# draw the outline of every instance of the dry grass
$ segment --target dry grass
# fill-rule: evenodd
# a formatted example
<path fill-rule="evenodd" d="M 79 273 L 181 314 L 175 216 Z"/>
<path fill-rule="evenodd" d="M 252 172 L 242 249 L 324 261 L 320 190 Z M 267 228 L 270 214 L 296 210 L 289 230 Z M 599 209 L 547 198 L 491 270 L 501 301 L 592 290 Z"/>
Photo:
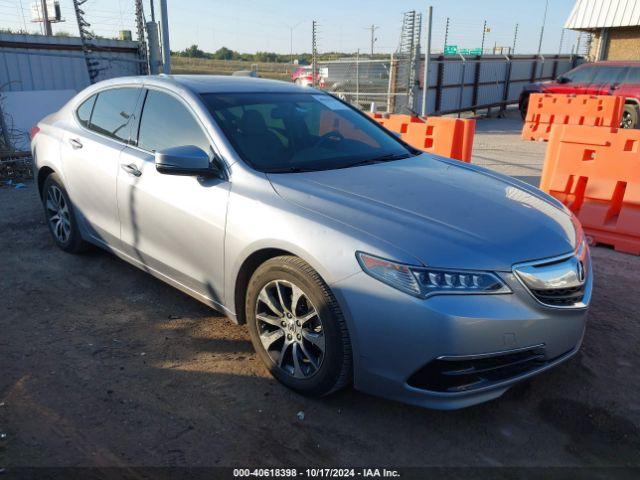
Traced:
<path fill-rule="evenodd" d="M 291 72 L 298 66 L 279 63 L 257 63 L 242 61 L 233 61 L 177 57 L 171 57 L 172 69 L 172 73 L 179 74 L 201 74 L 230 75 L 235 71 L 256 69 L 260 77 L 281 80 L 289 81 L 291 77 Z"/>

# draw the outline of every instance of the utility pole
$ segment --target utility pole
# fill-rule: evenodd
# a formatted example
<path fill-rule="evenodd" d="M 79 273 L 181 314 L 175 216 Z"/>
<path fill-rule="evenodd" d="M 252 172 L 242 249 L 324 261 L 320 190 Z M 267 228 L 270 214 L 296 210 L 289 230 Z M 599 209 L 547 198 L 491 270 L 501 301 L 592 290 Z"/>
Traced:
<path fill-rule="evenodd" d="M 155 23 L 156 22 L 155 17 L 155 13 L 154 0 L 150 0 L 150 7 L 151 21 Z"/>
<path fill-rule="evenodd" d="M 170 56 L 170 52 L 169 29 L 168 23 L 167 0 L 160 0 L 161 29 L 162 45 L 162 49 L 163 73 L 167 74 L 171 74 Z"/>
<path fill-rule="evenodd" d="M 483 29 L 481 45 L 481 51 L 482 51 L 481 55 L 485 54 L 484 53 L 484 49 L 485 39 L 487 28 L 487 21 L 485 20 L 483 24 Z"/>
<path fill-rule="evenodd" d="M 371 33 L 370 44 L 370 52 L 372 58 L 374 54 L 374 44 L 377 39 L 375 37 L 375 30 L 376 30 L 381 27 L 374 25 L 372 25 L 366 29 L 369 29 Z"/>
<path fill-rule="evenodd" d="M 548 0 L 546 0 L 545 5 L 543 17 L 543 20 L 540 32 L 539 42 L 537 54 L 539 56 L 541 52 L 541 47 L 543 39 L 545 24 L 546 24 L 546 20 L 548 7 Z"/>
<path fill-rule="evenodd" d="M 312 22 L 312 86 L 315 87 L 317 82 L 317 70 L 318 72 L 317 63 L 317 23 L 314 19 Z"/>
<path fill-rule="evenodd" d="M 512 54 L 515 54 L 516 45 L 518 32 L 518 28 L 519 26 L 517 22 L 515 25 L 513 41 L 512 50 Z"/>
<path fill-rule="evenodd" d="M 561 55 L 562 51 L 564 35 L 565 32 L 564 27 L 561 32 L 561 36 L 560 39 L 558 55 Z"/>
<path fill-rule="evenodd" d="M 49 20 L 47 5 L 46 0 L 41 0 L 41 11 L 44 30 L 46 36 L 52 36 L 52 31 L 51 24 Z"/>
<path fill-rule="evenodd" d="M 423 90 L 421 110 L 421 115 L 424 117 L 427 113 L 427 96 L 429 84 L 429 74 L 430 58 L 432 34 L 432 21 L 433 7 L 429 6 L 427 11 L 426 34 L 426 42 L 424 66 L 423 77 Z"/>
<path fill-rule="evenodd" d="M 449 17 L 446 17 L 446 22 L 444 40 L 444 44 L 443 53 L 446 48 L 446 47 L 448 43 L 448 35 L 449 31 L 450 19 Z"/>

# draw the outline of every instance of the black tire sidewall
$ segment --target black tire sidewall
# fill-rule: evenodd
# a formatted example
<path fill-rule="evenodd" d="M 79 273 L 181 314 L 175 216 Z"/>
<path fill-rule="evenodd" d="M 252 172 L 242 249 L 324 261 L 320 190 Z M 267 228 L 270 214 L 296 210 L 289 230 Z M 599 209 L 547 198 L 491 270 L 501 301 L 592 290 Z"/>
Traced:
<path fill-rule="evenodd" d="M 524 119 L 525 121 L 526 117 L 528 108 L 529 98 L 527 95 L 525 98 L 523 98 L 522 102 L 519 109 L 520 109 L 520 113 L 523 121 Z"/>
<path fill-rule="evenodd" d="M 247 290 L 245 305 L 245 312 L 251 340 L 258 355 L 276 379 L 290 388 L 304 395 L 317 396 L 331 392 L 338 379 L 343 366 L 345 353 L 340 328 L 338 324 L 342 319 L 336 318 L 335 301 L 323 292 L 323 287 L 296 265 L 286 261 L 282 256 L 267 262 L 257 269 L 250 281 Z M 323 361 L 318 372 L 308 379 L 297 379 L 288 374 L 277 366 L 265 350 L 260 340 L 255 315 L 255 307 L 258 296 L 262 288 L 270 282 L 279 279 L 294 283 L 304 291 L 314 305 L 321 319 L 325 340 L 325 351 Z"/>
<path fill-rule="evenodd" d="M 77 253 L 86 249 L 86 244 L 82 238 L 77 222 L 73 205 L 65 188 L 60 178 L 56 173 L 52 173 L 44 181 L 42 193 L 42 200 L 47 226 L 51 234 L 54 241 L 58 247 L 64 251 L 71 253 Z M 67 242 L 60 242 L 52 232 L 47 209 L 46 204 L 49 188 L 53 185 L 57 186 L 60 190 L 68 207 L 69 212 L 70 230 L 70 234 Z"/>

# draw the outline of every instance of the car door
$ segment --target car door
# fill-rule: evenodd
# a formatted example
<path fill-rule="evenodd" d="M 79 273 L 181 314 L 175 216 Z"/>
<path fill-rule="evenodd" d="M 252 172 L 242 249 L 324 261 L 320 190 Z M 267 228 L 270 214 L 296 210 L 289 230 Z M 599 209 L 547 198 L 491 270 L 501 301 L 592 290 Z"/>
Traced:
<path fill-rule="evenodd" d="M 77 214 L 80 216 L 89 236 L 94 240 L 108 247 L 119 248 L 120 242 L 120 223 L 118 217 L 116 190 L 116 184 L 119 167 L 119 156 L 130 136 L 130 128 L 134 119 L 134 112 L 140 89 L 127 87 L 103 90 L 84 101 L 75 112 L 75 120 L 64 135 L 61 147 L 61 156 L 64 162 L 64 181 Z"/>
<path fill-rule="evenodd" d="M 126 147 L 121 154 L 118 178 L 118 210 L 121 223 L 122 250 L 142 267 L 209 303 L 220 305 L 223 293 L 223 248 L 227 206 L 230 184 L 227 180 L 163 174 L 156 171 L 153 152 L 177 146 L 195 145 L 207 152 L 212 153 L 212 143 L 201 123 L 187 104 L 170 92 L 151 89 L 145 91 L 135 145 Z"/>

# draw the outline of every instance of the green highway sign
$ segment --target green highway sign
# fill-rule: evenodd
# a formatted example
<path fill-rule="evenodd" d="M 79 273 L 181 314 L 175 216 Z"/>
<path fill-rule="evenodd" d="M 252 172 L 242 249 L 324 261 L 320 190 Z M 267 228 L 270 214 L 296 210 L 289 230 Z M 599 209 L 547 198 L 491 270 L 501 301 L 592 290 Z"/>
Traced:
<path fill-rule="evenodd" d="M 458 53 L 462 54 L 463 55 L 470 55 L 470 50 L 465 48 L 466 49 L 459 49 Z"/>
<path fill-rule="evenodd" d="M 482 52 L 482 48 L 473 48 L 475 49 L 471 49 L 470 52 L 471 55 L 482 55 L 483 51 Z"/>
<path fill-rule="evenodd" d="M 456 45 L 445 45 L 444 51 L 444 55 L 456 55 L 458 52 L 458 46 Z"/>

